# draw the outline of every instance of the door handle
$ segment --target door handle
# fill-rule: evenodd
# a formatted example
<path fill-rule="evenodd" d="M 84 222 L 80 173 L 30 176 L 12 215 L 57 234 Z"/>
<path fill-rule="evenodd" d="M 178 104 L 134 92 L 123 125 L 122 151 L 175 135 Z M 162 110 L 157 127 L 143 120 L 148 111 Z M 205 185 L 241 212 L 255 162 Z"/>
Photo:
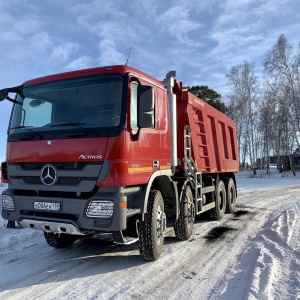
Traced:
<path fill-rule="evenodd" d="M 153 168 L 158 168 L 159 166 L 159 161 L 153 161 Z"/>

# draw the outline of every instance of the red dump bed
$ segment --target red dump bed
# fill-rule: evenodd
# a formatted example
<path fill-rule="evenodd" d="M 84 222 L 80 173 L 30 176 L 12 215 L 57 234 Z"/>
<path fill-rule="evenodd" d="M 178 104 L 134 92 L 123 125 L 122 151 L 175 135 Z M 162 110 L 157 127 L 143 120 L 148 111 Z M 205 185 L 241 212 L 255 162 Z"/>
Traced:
<path fill-rule="evenodd" d="M 236 136 L 236 128 L 233 120 L 228 117 L 197 97 L 187 91 L 183 91 L 181 82 L 175 81 L 174 91 L 177 96 L 177 121 L 178 127 L 177 131 L 178 141 L 178 157 L 181 158 L 181 164 L 178 168 L 183 167 L 184 148 L 184 126 L 189 125 L 191 130 L 192 148 L 193 157 L 199 172 L 207 173 L 226 172 L 239 172 L 239 163 Z"/>

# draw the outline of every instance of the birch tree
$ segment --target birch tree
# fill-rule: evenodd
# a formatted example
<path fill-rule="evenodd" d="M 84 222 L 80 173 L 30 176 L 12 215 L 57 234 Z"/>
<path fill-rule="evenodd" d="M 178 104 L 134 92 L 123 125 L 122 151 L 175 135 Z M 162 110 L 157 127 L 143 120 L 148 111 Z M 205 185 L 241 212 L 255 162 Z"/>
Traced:
<path fill-rule="evenodd" d="M 232 67 L 230 73 L 226 75 L 231 91 L 229 95 L 229 115 L 235 120 L 237 128 L 238 145 L 240 154 L 240 160 L 243 168 L 248 157 L 252 166 L 255 174 L 255 166 L 258 156 L 258 146 L 259 142 L 257 134 L 258 127 L 257 108 L 257 104 L 259 92 L 259 85 L 257 77 L 255 74 L 254 64 L 251 64 L 246 61 L 242 64 Z"/>
<path fill-rule="evenodd" d="M 278 119 L 282 129 L 278 133 L 285 147 L 283 154 L 289 155 L 296 144 L 299 148 L 300 117 L 299 78 L 300 54 L 298 49 L 298 55 L 294 56 L 292 54 L 292 47 L 288 42 L 285 36 L 282 33 L 272 48 L 266 54 L 264 60 L 264 65 L 268 82 L 275 86 L 277 92 L 275 96 L 278 99 L 281 112 L 277 115 L 282 117 Z M 284 136 L 280 136 L 283 131 Z"/>

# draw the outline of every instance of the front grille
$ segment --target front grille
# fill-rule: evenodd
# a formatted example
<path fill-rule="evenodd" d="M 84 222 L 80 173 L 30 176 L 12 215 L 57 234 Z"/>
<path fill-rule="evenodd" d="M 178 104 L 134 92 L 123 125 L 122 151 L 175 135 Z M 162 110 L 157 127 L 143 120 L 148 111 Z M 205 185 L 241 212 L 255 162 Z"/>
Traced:
<path fill-rule="evenodd" d="M 81 178 L 79 177 L 60 177 L 57 182 L 56 184 L 71 185 L 76 185 L 80 183 L 81 182 Z M 23 181 L 28 184 L 40 184 L 41 182 L 41 181 L 40 177 L 22 177 Z"/>
<path fill-rule="evenodd" d="M 72 185 L 76 185 L 80 183 L 81 182 L 81 178 L 79 177 L 61 177 L 60 179 L 59 177 L 57 184 Z"/>
<path fill-rule="evenodd" d="M 80 162 L 58 162 L 56 163 L 50 163 L 54 165 L 55 165 L 58 170 L 82 170 L 87 164 L 88 163 Z M 30 163 L 20 163 L 20 167 L 24 170 L 41 170 L 42 168 L 45 164 L 40 162 L 34 163 L 28 162 Z"/>
<path fill-rule="evenodd" d="M 60 219 L 71 220 L 75 222 L 78 221 L 79 217 L 78 215 L 68 214 L 57 213 L 41 212 L 37 211 L 21 210 L 20 212 L 22 216 L 40 217 L 45 218 L 51 219 L 55 218 L 56 219 Z"/>
<path fill-rule="evenodd" d="M 71 192 L 76 194 L 74 195 L 93 192 L 101 170 L 103 162 L 26 162 L 24 163 L 10 163 L 7 165 L 8 171 L 7 169 L 11 182 L 11 187 L 16 190 L 31 190 L 41 192 L 43 191 L 48 192 Z M 41 178 L 43 168 L 47 165 L 53 165 L 56 171 L 55 175 L 53 170 L 47 176 L 47 173 L 43 172 L 44 182 L 48 177 L 57 178 L 49 182 L 55 182 L 50 186 L 44 184 Z"/>
<path fill-rule="evenodd" d="M 40 177 L 23 177 L 23 181 L 28 184 L 40 184 L 41 182 L 41 181 Z"/>

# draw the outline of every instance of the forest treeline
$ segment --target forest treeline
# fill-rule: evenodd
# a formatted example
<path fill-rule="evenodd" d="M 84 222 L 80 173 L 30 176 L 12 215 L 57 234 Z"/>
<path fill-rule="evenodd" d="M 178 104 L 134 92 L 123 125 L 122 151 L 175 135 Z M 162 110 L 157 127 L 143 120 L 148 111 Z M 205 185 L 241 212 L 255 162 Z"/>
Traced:
<path fill-rule="evenodd" d="M 280 163 L 280 157 L 287 157 L 299 151 L 300 133 L 300 43 L 296 52 L 285 36 L 281 34 L 273 46 L 267 51 L 262 59 L 263 63 L 263 74 L 258 74 L 255 69 L 255 64 L 247 61 L 232 67 L 230 71 L 226 76 L 230 89 L 226 105 L 221 100 L 221 95 L 205 86 L 193 87 L 189 90 L 195 94 L 198 92 L 198 96 L 229 116 L 235 121 L 236 126 L 241 167 L 245 166 L 247 162 L 256 167 L 258 162 L 262 165 L 270 165 L 270 157 L 276 158 L 278 168 Z M 208 97 L 204 97 L 209 90 Z"/>

